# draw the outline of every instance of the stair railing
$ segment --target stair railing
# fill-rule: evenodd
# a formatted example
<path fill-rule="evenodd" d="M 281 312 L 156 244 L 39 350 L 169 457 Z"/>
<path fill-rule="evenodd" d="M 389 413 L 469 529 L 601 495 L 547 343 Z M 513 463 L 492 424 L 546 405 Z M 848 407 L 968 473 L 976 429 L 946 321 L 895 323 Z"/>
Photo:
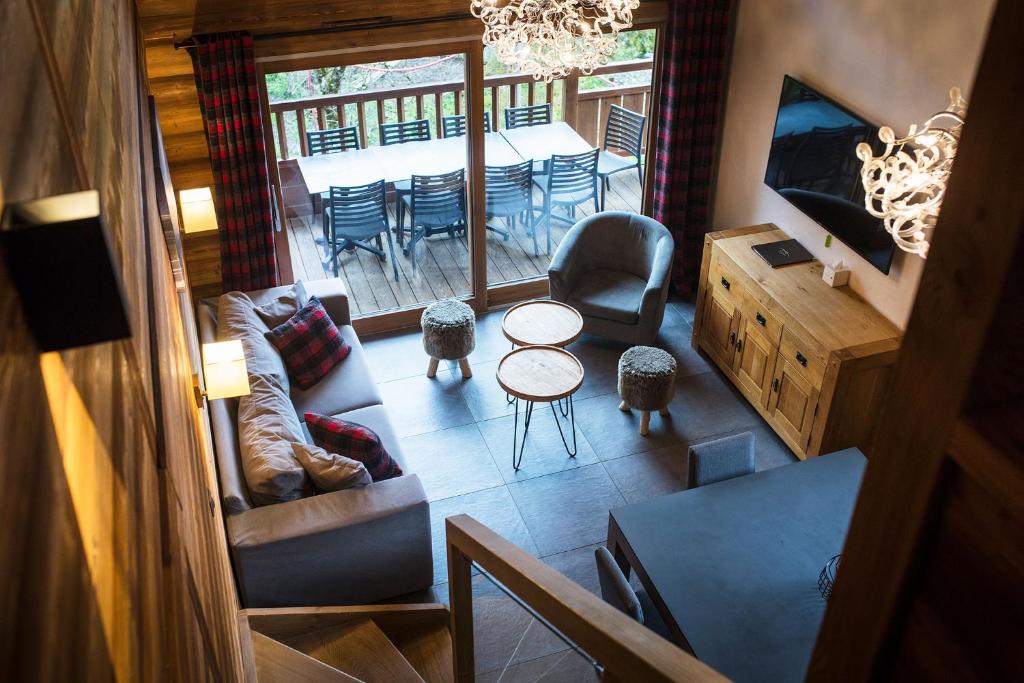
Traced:
<path fill-rule="evenodd" d="M 447 517 L 446 528 L 452 638 L 454 650 L 453 664 L 456 682 L 473 682 L 475 671 L 472 574 L 474 565 L 578 652 L 600 667 L 603 681 L 670 682 L 727 680 L 689 654 L 608 604 L 571 580 L 467 515 Z"/>

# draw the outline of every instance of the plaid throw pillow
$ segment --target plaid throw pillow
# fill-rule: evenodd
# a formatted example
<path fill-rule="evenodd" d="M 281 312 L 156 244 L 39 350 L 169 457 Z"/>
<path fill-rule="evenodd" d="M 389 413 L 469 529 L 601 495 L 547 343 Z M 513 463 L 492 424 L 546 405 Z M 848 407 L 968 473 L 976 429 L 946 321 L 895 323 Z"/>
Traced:
<path fill-rule="evenodd" d="M 387 452 L 377 434 L 363 425 L 313 413 L 305 413 L 304 417 L 310 433 L 316 445 L 330 452 L 361 462 L 366 468 L 374 482 L 399 476 L 403 473 L 400 467 Z"/>
<path fill-rule="evenodd" d="M 316 297 L 310 297 L 310 301 L 284 323 L 265 333 L 265 337 L 276 347 L 284 362 L 290 379 L 301 389 L 306 390 L 315 385 L 350 354 L 351 348 L 342 338 L 340 332 Z"/>

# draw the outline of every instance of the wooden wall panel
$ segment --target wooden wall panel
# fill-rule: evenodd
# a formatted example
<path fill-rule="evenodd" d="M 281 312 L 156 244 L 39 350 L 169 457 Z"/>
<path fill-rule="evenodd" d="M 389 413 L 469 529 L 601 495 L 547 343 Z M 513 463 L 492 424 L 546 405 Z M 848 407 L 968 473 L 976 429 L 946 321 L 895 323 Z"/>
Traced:
<path fill-rule="evenodd" d="M 10 202 L 90 188 L 98 190 L 124 287 L 133 334 L 131 339 L 54 353 L 39 354 L 24 322 L 20 301 L 0 260 L 0 501 L 0 553 L 6 564 L 0 575 L 0 680 L 228 680 L 242 677 L 235 620 L 237 601 L 231 579 L 205 425 L 191 398 L 185 326 L 174 285 L 165 244 L 146 239 L 146 230 L 160 232 L 152 213 L 155 199 L 141 89 L 141 62 L 134 5 L 128 0 L 97 3 L 84 0 L 9 0 L 0 4 L 1 78 L 0 119 L 0 207 Z M 55 271 L 52 283 L 74 297 L 74 286 Z"/>

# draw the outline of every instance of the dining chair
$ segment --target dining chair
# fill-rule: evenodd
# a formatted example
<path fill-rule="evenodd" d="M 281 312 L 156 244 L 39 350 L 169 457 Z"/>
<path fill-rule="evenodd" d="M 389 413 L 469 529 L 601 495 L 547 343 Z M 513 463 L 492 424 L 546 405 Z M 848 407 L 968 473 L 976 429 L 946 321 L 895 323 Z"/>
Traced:
<path fill-rule="evenodd" d="M 446 138 L 462 136 L 466 134 L 466 119 L 465 115 L 452 115 L 450 116 L 444 116 L 442 120 L 444 137 Z M 488 112 L 484 112 L 483 123 L 484 121 L 484 133 L 492 133 L 491 117 Z"/>
<path fill-rule="evenodd" d="M 409 121 L 379 124 L 380 145 L 385 146 L 415 141 L 427 141 L 432 139 L 428 119 L 419 119 Z"/>
<path fill-rule="evenodd" d="M 544 221 L 546 233 L 546 254 L 551 252 L 551 220 L 560 220 L 571 225 L 575 223 L 575 208 L 586 202 L 593 201 L 595 212 L 600 210 L 597 186 L 597 167 L 599 150 L 595 148 L 587 152 L 570 155 L 552 155 L 547 173 L 534 178 L 534 183 L 543 191 L 544 199 L 540 219 Z M 551 212 L 558 206 L 567 210 L 569 217 L 556 216 Z"/>
<path fill-rule="evenodd" d="M 614 104 L 610 107 L 605 129 L 604 144 L 598 159 L 598 175 L 601 181 L 601 196 L 600 200 L 601 210 L 605 210 L 606 200 L 606 192 L 610 185 L 609 177 L 614 174 L 635 168 L 642 188 L 643 182 L 642 165 L 642 154 L 643 136 L 646 120 L 645 116 Z M 609 151 L 609 149 L 621 150 L 629 156 L 624 156 Z"/>
<path fill-rule="evenodd" d="M 357 127 L 348 127 L 306 132 L 307 150 L 310 156 L 320 155 L 360 149 L 360 142 Z M 322 218 L 321 224 L 325 247 L 325 251 L 329 249 L 328 230 L 326 215 L 323 211 L 326 206 L 326 201 L 329 195 L 329 191 L 310 195 L 314 205 L 314 211 L 320 213 Z"/>
<path fill-rule="evenodd" d="M 306 132 L 307 148 L 311 156 L 360 149 L 360 141 L 357 126 Z"/>
<path fill-rule="evenodd" d="M 634 591 L 628 579 L 608 549 L 602 545 L 594 550 L 602 599 L 607 603 L 626 614 L 639 623 L 644 625 L 667 639 L 674 640 L 653 603 L 644 590 Z"/>
<path fill-rule="evenodd" d="M 521 107 L 509 107 L 504 110 L 505 118 L 505 127 L 508 129 L 546 124 L 552 123 L 552 109 L 550 104 L 541 104 Z"/>
<path fill-rule="evenodd" d="M 447 232 L 450 237 L 455 237 L 456 230 L 466 233 L 466 202 L 465 169 L 460 169 L 449 173 L 434 175 L 413 175 L 411 179 L 411 192 L 401 199 L 406 206 L 410 221 L 410 236 L 408 245 L 403 246 L 406 253 L 412 261 L 413 271 L 417 269 L 415 251 L 418 241 L 441 232 Z M 399 244 L 404 245 L 404 225 L 398 224 Z"/>
<path fill-rule="evenodd" d="M 379 130 L 380 146 L 386 146 L 421 141 L 428 141 L 432 139 L 429 124 L 429 120 L 425 118 L 407 121 L 379 124 Z M 409 196 L 411 180 L 398 180 L 392 183 L 396 198 L 396 221 L 400 229 L 404 223 L 403 200 Z M 401 232 L 399 239 L 401 245 Z"/>
<path fill-rule="evenodd" d="M 517 218 L 522 217 L 525 226 L 533 240 L 535 257 L 538 253 L 532 197 L 533 191 L 533 179 L 532 161 L 526 161 L 516 164 L 501 166 L 485 166 L 485 216 L 488 221 L 495 218 L 504 219 L 509 229 L 515 229 Z M 509 232 L 488 224 L 487 228 L 503 236 L 505 240 L 509 240 Z"/>
<path fill-rule="evenodd" d="M 690 489 L 737 477 L 755 473 L 755 436 L 750 431 L 693 445 L 688 450 L 688 475 L 687 488 Z"/>
<path fill-rule="evenodd" d="M 338 275 L 338 253 L 345 248 L 360 248 L 375 254 L 381 262 L 386 261 L 383 247 L 382 234 L 386 238 L 396 282 L 400 279 L 389 222 L 386 200 L 385 181 L 382 179 L 366 185 L 347 187 L 331 186 L 325 210 L 330 228 L 330 247 L 334 276 Z M 372 238 L 377 245 L 369 243 Z"/>

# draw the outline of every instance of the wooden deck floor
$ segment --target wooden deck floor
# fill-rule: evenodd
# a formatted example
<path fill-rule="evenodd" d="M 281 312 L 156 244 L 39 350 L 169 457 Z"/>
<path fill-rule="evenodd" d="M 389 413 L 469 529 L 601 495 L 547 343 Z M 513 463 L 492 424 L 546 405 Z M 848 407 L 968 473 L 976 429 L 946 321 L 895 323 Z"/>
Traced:
<path fill-rule="evenodd" d="M 367 315 L 470 293 L 469 256 L 464 239 L 437 235 L 421 242 L 417 250 L 417 270 L 413 272 L 412 263 L 395 244 L 400 277 L 396 283 L 390 259 L 382 263 L 375 255 L 360 249 L 338 255 L 338 276 L 343 279 L 350 294 L 350 304 L 353 315 Z M 545 233 L 542 227 L 538 230 L 539 256 L 533 256 L 532 238 L 521 228 L 516 228 L 507 240 L 491 231 L 487 232 L 488 282 L 494 284 L 517 281 L 545 275 L 550 258 L 545 252 Z M 295 279 L 313 280 L 333 276 L 332 264 L 325 250 L 319 216 L 299 216 L 288 219 L 289 245 Z M 606 203 L 606 209 L 639 212 L 641 204 L 641 188 L 637 178 L 631 171 L 613 175 Z M 560 221 L 552 221 L 552 253 L 570 226 Z M 593 204 L 577 210 L 577 219 L 593 212 Z M 534 200 L 537 206 L 542 205 L 542 196 L 537 189 Z M 391 219 L 394 226 L 393 205 Z"/>

